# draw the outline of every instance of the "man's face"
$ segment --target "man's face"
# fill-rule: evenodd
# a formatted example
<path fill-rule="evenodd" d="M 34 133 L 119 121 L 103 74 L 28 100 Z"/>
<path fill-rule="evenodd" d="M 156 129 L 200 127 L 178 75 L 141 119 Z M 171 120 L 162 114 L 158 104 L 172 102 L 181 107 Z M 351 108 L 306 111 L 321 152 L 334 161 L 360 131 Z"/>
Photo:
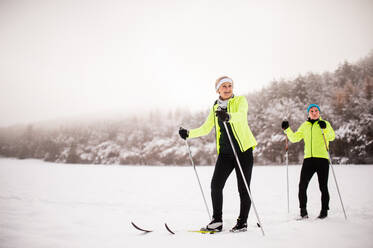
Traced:
<path fill-rule="evenodd" d="M 310 119 L 315 120 L 319 119 L 320 115 L 319 111 L 317 107 L 312 107 L 309 112 L 309 115 Z"/>

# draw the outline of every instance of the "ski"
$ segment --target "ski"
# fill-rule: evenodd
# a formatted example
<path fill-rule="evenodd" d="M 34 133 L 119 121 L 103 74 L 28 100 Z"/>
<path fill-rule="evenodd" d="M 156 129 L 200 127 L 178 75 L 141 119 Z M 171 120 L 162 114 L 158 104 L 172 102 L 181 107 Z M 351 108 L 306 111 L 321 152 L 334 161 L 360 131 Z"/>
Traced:
<path fill-rule="evenodd" d="M 165 227 L 167 230 L 168 231 L 172 234 L 175 234 L 175 232 L 170 229 L 167 224 L 168 223 L 165 223 Z"/>
<path fill-rule="evenodd" d="M 299 217 L 294 220 L 299 221 L 307 221 L 311 222 L 310 221 L 322 220 L 324 219 L 318 218 L 320 217 L 310 218 L 308 217 L 306 218 Z"/>
<path fill-rule="evenodd" d="M 149 233 L 153 231 L 151 230 L 147 230 L 139 227 L 135 224 L 132 222 L 131 221 L 132 226 L 136 228 L 136 229 L 141 231 L 145 233 Z"/>
<path fill-rule="evenodd" d="M 203 228 L 199 230 L 188 230 L 188 232 L 198 233 L 205 234 L 213 234 L 222 232 L 224 231 L 212 230 L 208 230 L 204 228 Z M 142 228 L 138 226 L 133 222 L 131 222 L 132 226 L 136 229 L 145 233 L 145 234 L 148 233 L 153 232 L 153 230 L 150 230 Z M 171 229 L 166 222 L 164 225 L 167 231 L 171 234 L 175 235 L 177 233 Z M 238 232 L 230 231 L 232 233 L 236 233 Z M 247 229 L 242 231 L 240 232 L 247 231 Z"/>
<path fill-rule="evenodd" d="M 297 218 L 294 220 L 299 221 L 305 221 L 310 219 L 306 218 L 303 218 L 299 217 L 301 218 Z"/>
<path fill-rule="evenodd" d="M 187 232 L 191 232 L 205 234 L 213 234 L 221 232 L 221 231 L 206 230 L 190 230 Z"/>
<path fill-rule="evenodd" d="M 204 230 L 200 229 L 202 230 L 190 230 L 187 232 L 192 232 L 206 234 L 213 234 L 217 232 L 221 232 L 219 231 L 208 230 Z M 167 224 L 166 222 L 164 225 L 167 231 L 172 234 L 175 235 L 176 233 L 172 230 L 171 229 Z"/>
<path fill-rule="evenodd" d="M 236 233 L 247 232 L 247 228 L 243 228 L 239 230 L 232 230 L 232 229 L 228 231 L 231 233 Z"/>
<path fill-rule="evenodd" d="M 309 220 L 309 219 L 308 215 L 307 217 L 302 217 L 300 216 L 295 219 L 297 221 L 302 221 Z"/>

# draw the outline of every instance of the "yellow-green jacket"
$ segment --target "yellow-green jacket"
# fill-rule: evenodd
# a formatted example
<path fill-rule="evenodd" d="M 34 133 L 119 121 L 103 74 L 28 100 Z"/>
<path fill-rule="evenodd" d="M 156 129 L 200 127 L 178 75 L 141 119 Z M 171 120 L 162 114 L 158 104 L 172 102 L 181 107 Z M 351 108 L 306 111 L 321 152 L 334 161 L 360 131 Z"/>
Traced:
<path fill-rule="evenodd" d="M 304 158 L 309 158 L 313 157 L 329 159 L 321 129 L 317 121 L 312 124 L 311 122 L 307 121 L 301 125 L 295 133 L 291 129 L 290 127 L 285 130 L 285 134 L 286 133 L 290 141 L 294 143 L 299 141 L 303 139 L 304 141 Z M 326 124 L 326 128 L 324 129 L 324 133 L 326 141 L 327 146 L 329 147 L 329 141 L 333 141 L 335 139 L 335 135 L 334 131 L 329 122 L 324 120 Z"/>
<path fill-rule="evenodd" d="M 248 108 L 248 104 L 246 98 L 243 96 L 235 96 L 228 101 L 227 110 L 230 115 L 230 119 L 229 122 L 232 128 L 233 133 L 236 140 L 240 147 L 241 152 L 245 152 L 247 150 L 252 147 L 254 149 L 257 143 L 249 127 L 247 118 Z M 193 138 L 203 136 L 208 134 L 215 125 L 216 131 L 216 140 L 217 152 L 219 155 L 220 147 L 219 142 L 221 131 L 218 123 L 218 119 L 215 114 L 218 104 L 216 103 L 211 109 L 209 114 L 205 122 L 198 128 L 189 130 L 189 138 Z"/>

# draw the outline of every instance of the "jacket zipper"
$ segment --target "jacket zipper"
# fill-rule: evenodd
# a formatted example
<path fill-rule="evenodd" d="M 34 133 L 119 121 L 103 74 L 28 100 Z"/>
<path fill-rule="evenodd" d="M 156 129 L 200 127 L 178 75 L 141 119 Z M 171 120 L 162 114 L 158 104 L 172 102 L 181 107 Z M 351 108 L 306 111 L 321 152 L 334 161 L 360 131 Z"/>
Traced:
<path fill-rule="evenodd" d="M 313 157 L 312 143 L 313 137 L 312 133 L 313 129 L 313 124 L 312 122 L 311 129 L 311 157 Z"/>
<path fill-rule="evenodd" d="M 240 147 L 241 152 L 243 151 L 243 147 L 235 129 L 233 123 L 230 123 L 230 124 L 235 135 L 237 137 L 238 143 Z M 228 114 L 230 111 L 230 103 L 228 100 Z M 227 130 L 228 132 L 230 131 L 228 130 Z"/>

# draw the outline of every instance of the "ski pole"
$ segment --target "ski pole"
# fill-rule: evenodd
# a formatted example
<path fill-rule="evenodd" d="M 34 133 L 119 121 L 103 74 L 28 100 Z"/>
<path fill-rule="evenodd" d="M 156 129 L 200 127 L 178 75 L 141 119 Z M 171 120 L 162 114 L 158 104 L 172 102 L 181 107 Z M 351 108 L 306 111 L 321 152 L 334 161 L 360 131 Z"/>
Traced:
<path fill-rule="evenodd" d="M 210 221 L 212 220 L 211 216 L 207 203 L 203 190 L 201 184 L 196 168 L 196 167 L 193 160 L 190 148 L 188 143 L 186 139 L 185 138 L 185 143 L 188 150 L 189 158 L 190 156 L 191 163 L 194 169 L 199 186 L 204 202 L 207 212 L 209 216 Z"/>
<path fill-rule="evenodd" d="M 321 128 L 322 133 L 324 141 L 325 146 L 328 154 L 329 160 L 333 175 L 336 186 L 340 201 L 344 214 L 346 221 L 347 219 L 347 217 L 344 206 L 340 192 L 336 177 L 333 166 L 331 159 L 331 158 L 327 144 L 323 129 Z"/>
<path fill-rule="evenodd" d="M 258 222 L 259 226 L 261 229 L 263 236 L 265 235 L 262 224 L 255 206 L 249 187 L 243 172 L 238 156 L 234 147 L 234 145 L 229 132 L 226 122 L 224 121 L 223 123 L 227 134 L 232 148 L 234 154 L 239 168 L 241 174 L 249 196 L 253 206 Z"/>
<path fill-rule="evenodd" d="M 286 134 L 286 138 L 285 153 L 286 169 L 287 186 L 287 207 L 288 213 L 290 212 L 289 203 L 289 183 L 288 166 L 288 139 Z"/>

